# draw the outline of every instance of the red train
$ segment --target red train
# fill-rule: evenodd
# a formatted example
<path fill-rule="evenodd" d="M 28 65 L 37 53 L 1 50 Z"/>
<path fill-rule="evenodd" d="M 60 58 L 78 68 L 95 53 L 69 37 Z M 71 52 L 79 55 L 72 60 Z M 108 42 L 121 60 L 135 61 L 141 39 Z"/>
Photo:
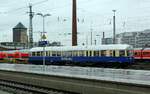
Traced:
<path fill-rule="evenodd" d="M 133 52 L 134 56 L 133 54 L 135 60 L 137 61 L 141 61 L 145 62 L 143 61 L 149 62 L 150 60 L 150 48 L 146 48 L 144 49 L 134 49 Z"/>
<path fill-rule="evenodd" d="M 1 51 L 0 54 L 0 62 L 4 62 L 15 63 L 28 63 L 28 59 L 29 55 L 28 50 L 14 50 L 10 51 Z"/>
<path fill-rule="evenodd" d="M 0 52 L 0 60 L 1 60 L 7 57 L 7 53 L 5 52 Z"/>

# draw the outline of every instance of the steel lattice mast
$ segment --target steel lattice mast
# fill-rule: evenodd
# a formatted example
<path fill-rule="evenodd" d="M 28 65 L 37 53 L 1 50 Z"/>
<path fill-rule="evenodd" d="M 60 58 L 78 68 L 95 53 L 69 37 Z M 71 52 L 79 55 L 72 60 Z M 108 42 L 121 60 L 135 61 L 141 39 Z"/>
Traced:
<path fill-rule="evenodd" d="M 32 5 L 30 3 L 29 8 L 29 46 L 28 44 L 29 48 L 32 48 L 33 46 L 33 28 L 32 24 L 33 14 L 32 9 Z"/>

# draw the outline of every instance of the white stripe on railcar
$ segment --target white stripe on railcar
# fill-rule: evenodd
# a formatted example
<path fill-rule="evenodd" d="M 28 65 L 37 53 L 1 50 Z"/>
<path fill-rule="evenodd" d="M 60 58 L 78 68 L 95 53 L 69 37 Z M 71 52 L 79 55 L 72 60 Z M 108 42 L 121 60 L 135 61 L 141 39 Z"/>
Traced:
<path fill-rule="evenodd" d="M 84 50 L 128 50 L 132 49 L 132 46 L 125 44 L 113 44 L 111 45 L 105 45 L 91 46 L 68 46 L 54 47 L 45 47 L 45 51 L 74 51 L 79 50 L 77 51 L 81 50 L 79 51 Z M 33 48 L 29 51 L 32 52 L 39 51 L 43 51 L 43 47 L 36 47 L 34 48 Z"/>

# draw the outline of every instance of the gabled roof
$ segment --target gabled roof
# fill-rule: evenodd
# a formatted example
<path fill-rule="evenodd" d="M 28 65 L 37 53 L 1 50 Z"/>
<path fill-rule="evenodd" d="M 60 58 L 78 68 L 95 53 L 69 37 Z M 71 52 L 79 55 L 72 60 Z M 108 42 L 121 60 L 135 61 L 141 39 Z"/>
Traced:
<path fill-rule="evenodd" d="M 14 28 L 26 28 L 20 21 Z"/>

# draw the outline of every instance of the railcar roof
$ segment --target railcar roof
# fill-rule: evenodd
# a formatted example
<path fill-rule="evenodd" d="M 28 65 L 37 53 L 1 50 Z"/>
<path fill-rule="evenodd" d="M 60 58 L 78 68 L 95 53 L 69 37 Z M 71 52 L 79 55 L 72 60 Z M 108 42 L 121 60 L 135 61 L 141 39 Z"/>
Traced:
<path fill-rule="evenodd" d="M 48 51 L 68 51 L 83 50 L 119 50 L 132 49 L 132 46 L 125 44 L 114 44 L 110 45 L 105 45 L 91 46 L 68 46 L 54 47 L 45 47 L 45 50 Z M 34 48 L 33 48 L 30 50 L 31 52 L 36 51 L 43 51 L 43 47 L 36 47 Z"/>
<path fill-rule="evenodd" d="M 12 53 L 17 52 L 21 52 L 28 53 L 29 51 L 29 49 L 22 49 L 20 50 L 12 50 L 4 51 L 0 51 L 1 52 Z"/>
<path fill-rule="evenodd" d="M 134 50 L 150 50 L 150 48 L 134 48 Z"/>

